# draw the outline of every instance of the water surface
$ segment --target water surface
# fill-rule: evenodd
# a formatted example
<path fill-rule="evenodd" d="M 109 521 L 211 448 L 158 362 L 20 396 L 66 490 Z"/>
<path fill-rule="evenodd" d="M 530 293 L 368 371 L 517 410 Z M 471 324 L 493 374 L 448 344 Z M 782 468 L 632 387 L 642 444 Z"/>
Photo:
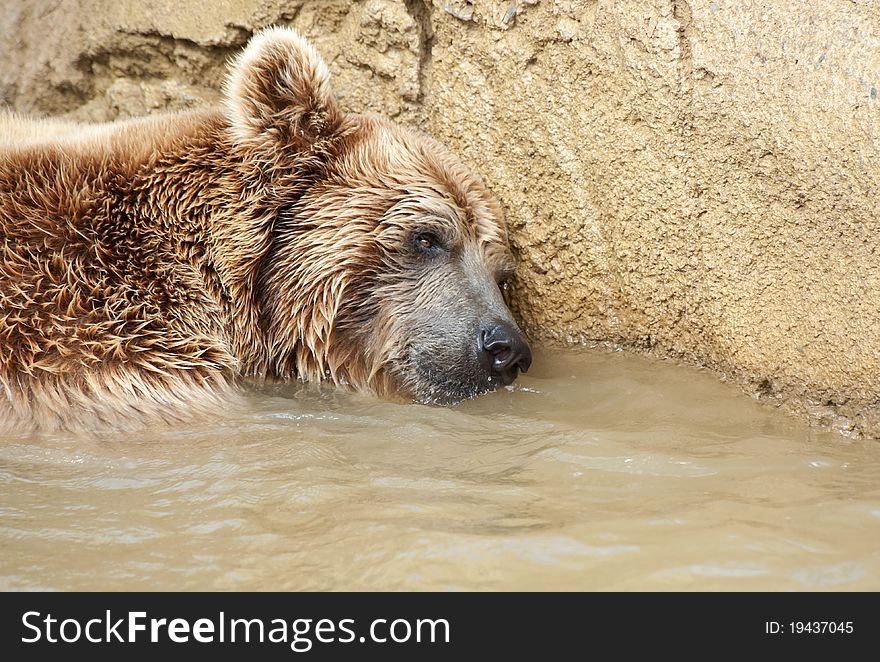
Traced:
<path fill-rule="evenodd" d="M 880 442 L 850 440 L 814 429 L 754 402 L 707 372 L 621 353 L 557 351 L 537 354 L 533 370 L 513 387 L 449 409 L 390 403 L 343 392 L 291 386 L 266 389 L 250 396 L 250 410 L 237 418 L 171 431 L 105 436 L 39 435 L 12 437 L 0 442 L 0 589 L 503 590 L 879 590 L 880 581 Z"/>

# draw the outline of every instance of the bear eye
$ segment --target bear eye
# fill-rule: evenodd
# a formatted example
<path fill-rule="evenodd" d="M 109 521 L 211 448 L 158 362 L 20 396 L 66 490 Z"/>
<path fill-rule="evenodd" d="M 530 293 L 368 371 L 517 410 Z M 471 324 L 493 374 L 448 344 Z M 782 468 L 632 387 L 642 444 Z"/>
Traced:
<path fill-rule="evenodd" d="M 514 275 L 514 271 L 512 267 L 506 266 L 499 269 L 496 273 L 496 280 L 499 288 L 503 295 L 507 295 L 511 289 L 510 282 Z"/>
<path fill-rule="evenodd" d="M 414 239 L 416 247 L 422 252 L 427 253 L 435 252 L 435 249 L 442 248 L 442 242 L 436 234 L 426 231 L 422 231 L 415 235 Z"/>

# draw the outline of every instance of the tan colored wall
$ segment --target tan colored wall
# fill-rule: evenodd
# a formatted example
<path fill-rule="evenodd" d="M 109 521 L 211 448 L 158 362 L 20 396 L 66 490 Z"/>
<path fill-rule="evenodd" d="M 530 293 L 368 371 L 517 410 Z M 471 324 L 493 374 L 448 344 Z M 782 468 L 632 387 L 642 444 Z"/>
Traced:
<path fill-rule="evenodd" d="M 272 23 L 292 24 L 314 40 L 330 64 L 339 98 L 351 110 L 377 110 L 437 135 L 485 175 L 506 206 L 521 266 L 514 307 L 532 336 L 568 342 L 603 340 L 703 363 L 754 393 L 847 433 L 880 437 L 880 292 L 878 185 L 880 181 L 880 8 L 871 0 L 719 0 L 711 2 L 676 0 L 433 0 L 292 1 L 272 0 L 7 0 L 0 16 L 0 100 L 24 111 L 102 120 L 217 100 L 224 62 L 259 27 Z"/>

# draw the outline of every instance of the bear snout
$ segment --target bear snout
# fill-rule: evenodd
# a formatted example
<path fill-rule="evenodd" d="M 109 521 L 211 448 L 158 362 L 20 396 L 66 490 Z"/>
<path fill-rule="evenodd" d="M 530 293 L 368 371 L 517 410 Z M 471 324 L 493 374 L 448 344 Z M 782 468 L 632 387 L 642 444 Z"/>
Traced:
<path fill-rule="evenodd" d="M 510 385 L 518 375 L 519 371 L 527 372 L 532 362 L 531 351 L 527 342 L 522 333 L 513 325 L 507 322 L 497 322 L 481 329 L 478 334 L 477 344 L 481 364 L 493 378 L 499 379 L 502 385 Z"/>

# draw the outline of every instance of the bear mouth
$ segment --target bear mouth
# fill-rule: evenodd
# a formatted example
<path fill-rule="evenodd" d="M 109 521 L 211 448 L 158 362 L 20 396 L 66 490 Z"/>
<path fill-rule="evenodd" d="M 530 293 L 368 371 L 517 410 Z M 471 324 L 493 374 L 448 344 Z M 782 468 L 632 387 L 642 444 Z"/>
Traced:
<path fill-rule="evenodd" d="M 423 387 L 413 392 L 413 397 L 414 401 L 420 404 L 438 406 L 452 406 L 467 400 L 470 400 L 495 390 L 499 384 L 487 384 L 483 385 L 451 389 L 447 387 L 438 387 L 434 385 Z"/>
<path fill-rule="evenodd" d="M 500 379 L 485 374 L 477 368 L 472 371 L 463 366 L 456 371 L 441 370 L 431 363 L 416 363 L 401 371 L 403 390 L 409 393 L 414 401 L 421 404 L 439 406 L 451 406 L 493 391 L 503 385 Z"/>

